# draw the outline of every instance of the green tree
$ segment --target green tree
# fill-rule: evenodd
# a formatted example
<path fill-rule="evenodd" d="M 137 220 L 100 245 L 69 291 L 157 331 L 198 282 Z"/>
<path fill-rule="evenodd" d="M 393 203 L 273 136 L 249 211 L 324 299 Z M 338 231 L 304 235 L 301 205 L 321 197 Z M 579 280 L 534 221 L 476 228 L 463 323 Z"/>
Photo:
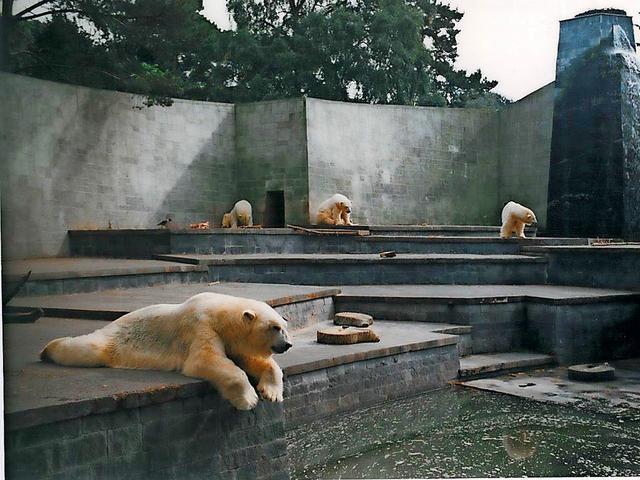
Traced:
<path fill-rule="evenodd" d="M 148 95 L 151 103 L 170 103 L 170 96 L 200 99 L 217 99 L 224 95 L 223 80 L 224 71 L 216 67 L 214 60 L 218 52 L 220 31 L 200 14 L 201 0 L 48 0 L 35 3 L 32 7 L 10 15 L 12 5 L 3 5 L 3 28 L 9 37 L 8 48 L 4 53 L 3 69 L 40 78 L 95 87 L 133 92 Z"/>
<path fill-rule="evenodd" d="M 13 0 L 3 0 L 2 33 L 8 40 L 1 54 L 3 69 L 57 81 L 146 94 L 152 103 L 168 104 L 171 97 L 224 101 L 251 101 L 305 95 L 336 100 L 414 105 L 440 105 L 461 106 L 484 95 L 497 84 L 484 78 L 480 71 L 471 74 L 453 67 L 457 57 L 456 26 L 463 14 L 435 0 L 229 0 L 228 4 L 238 27 L 236 31 L 222 32 L 200 14 L 201 0 L 42 0 L 19 12 L 13 12 Z"/>
<path fill-rule="evenodd" d="M 420 105 L 444 105 L 459 106 L 486 93 L 498 83 L 485 79 L 479 70 L 471 74 L 454 68 L 457 55 L 456 24 L 462 17 L 461 13 L 436 0 L 274 0 L 261 2 L 241 0 L 230 0 L 228 4 L 238 27 L 233 47 L 241 50 L 230 56 L 235 74 L 234 97 L 240 100 L 274 98 L 305 94 L 316 97 L 340 100 L 350 99 L 363 102 Z"/>

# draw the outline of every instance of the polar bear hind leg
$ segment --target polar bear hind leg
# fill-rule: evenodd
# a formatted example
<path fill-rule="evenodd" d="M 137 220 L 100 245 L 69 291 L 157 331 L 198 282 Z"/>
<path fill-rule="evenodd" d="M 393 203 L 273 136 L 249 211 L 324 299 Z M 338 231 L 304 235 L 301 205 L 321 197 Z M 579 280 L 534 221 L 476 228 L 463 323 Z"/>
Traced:
<path fill-rule="evenodd" d="M 56 339 L 48 343 L 40 353 L 40 359 L 43 361 L 53 362 L 61 365 L 83 367 L 92 367 L 109 366 L 108 344 L 104 336 L 95 332 L 91 334 L 74 337 L 68 337 Z"/>
<path fill-rule="evenodd" d="M 333 225 L 335 224 L 335 220 L 333 217 L 332 212 L 328 212 L 323 210 L 323 211 L 318 212 L 316 220 L 317 225 L 318 224 L 324 224 Z"/>

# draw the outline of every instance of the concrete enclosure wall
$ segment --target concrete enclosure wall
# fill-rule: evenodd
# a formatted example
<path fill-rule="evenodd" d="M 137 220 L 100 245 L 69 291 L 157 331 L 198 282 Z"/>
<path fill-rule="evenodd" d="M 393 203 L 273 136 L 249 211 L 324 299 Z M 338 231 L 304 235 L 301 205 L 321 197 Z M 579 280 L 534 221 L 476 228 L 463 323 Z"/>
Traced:
<path fill-rule="evenodd" d="M 497 199 L 498 161 L 498 124 L 495 112 L 477 109 L 453 109 L 394 106 L 378 106 L 307 99 L 307 119 L 310 209 L 314 212 L 318 204 L 335 193 L 343 193 L 354 202 L 353 220 L 358 223 L 383 224 L 427 223 L 432 224 L 493 224 L 499 216 Z"/>
<path fill-rule="evenodd" d="M 235 105 L 176 100 L 171 107 L 144 107 L 144 97 L 61 84 L 0 73 L 0 147 L 4 250 L 5 258 L 68 255 L 67 229 L 150 228 L 170 213 L 176 226 L 209 219 L 215 226 L 240 197 L 252 202 L 255 223 L 264 223 L 267 191 L 283 191 L 286 223 L 306 224 L 318 204 L 338 191 L 354 200 L 354 220 L 359 223 L 382 224 L 414 223 L 498 225 L 502 202 L 512 199 L 533 207 L 544 226 L 554 88 L 548 86 L 499 112 L 488 110 L 366 105 L 301 98 Z"/>
<path fill-rule="evenodd" d="M 500 151 L 499 162 L 498 201 L 500 208 L 505 203 L 512 200 L 527 206 L 535 211 L 539 228 L 546 228 L 547 196 L 554 103 L 555 84 L 551 83 L 515 103 L 509 105 L 498 113 L 500 138 L 499 136 Z M 499 223 L 500 217 L 499 213 L 494 219 L 494 223 Z"/>
<path fill-rule="evenodd" d="M 253 206 L 254 222 L 264 223 L 266 200 L 266 191 L 284 191 L 286 222 L 297 223 L 307 223 L 308 195 L 305 114 L 305 102 L 303 98 L 294 99 L 242 104 L 236 106 L 237 183 L 239 195 L 248 200 Z"/>
<path fill-rule="evenodd" d="M 25 77 L 0 74 L 0 183 L 2 190 L 2 225 L 3 249 L 6 257 L 52 256 L 68 254 L 67 229 L 99 228 L 151 228 L 167 214 L 172 214 L 175 222 L 180 224 L 217 218 L 236 198 L 232 168 L 235 162 L 233 105 L 178 100 L 169 108 L 142 106 L 143 97 L 49 82 Z"/>

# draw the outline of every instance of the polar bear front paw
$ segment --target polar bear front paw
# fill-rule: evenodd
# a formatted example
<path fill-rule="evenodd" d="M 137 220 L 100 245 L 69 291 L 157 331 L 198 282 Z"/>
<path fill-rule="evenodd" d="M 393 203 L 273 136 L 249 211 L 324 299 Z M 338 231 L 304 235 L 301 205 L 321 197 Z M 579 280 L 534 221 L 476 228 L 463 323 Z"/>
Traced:
<path fill-rule="evenodd" d="M 258 395 L 252 387 L 248 387 L 239 395 L 235 397 L 230 399 L 230 401 L 235 408 L 239 410 L 250 410 L 254 408 L 258 403 L 259 399 Z"/>
<path fill-rule="evenodd" d="M 276 384 L 268 382 L 260 382 L 257 387 L 261 397 L 267 401 L 276 402 L 283 402 L 283 386 L 280 384 Z"/>

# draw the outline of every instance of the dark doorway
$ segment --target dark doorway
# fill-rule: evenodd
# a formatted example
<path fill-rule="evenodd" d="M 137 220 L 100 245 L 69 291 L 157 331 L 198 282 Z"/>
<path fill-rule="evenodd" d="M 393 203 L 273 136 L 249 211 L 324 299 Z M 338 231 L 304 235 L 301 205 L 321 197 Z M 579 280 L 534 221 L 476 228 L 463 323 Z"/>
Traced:
<path fill-rule="evenodd" d="M 277 191 L 268 191 L 266 195 L 265 218 L 264 227 L 279 228 L 285 227 L 285 205 L 284 190 L 279 190 Z"/>

